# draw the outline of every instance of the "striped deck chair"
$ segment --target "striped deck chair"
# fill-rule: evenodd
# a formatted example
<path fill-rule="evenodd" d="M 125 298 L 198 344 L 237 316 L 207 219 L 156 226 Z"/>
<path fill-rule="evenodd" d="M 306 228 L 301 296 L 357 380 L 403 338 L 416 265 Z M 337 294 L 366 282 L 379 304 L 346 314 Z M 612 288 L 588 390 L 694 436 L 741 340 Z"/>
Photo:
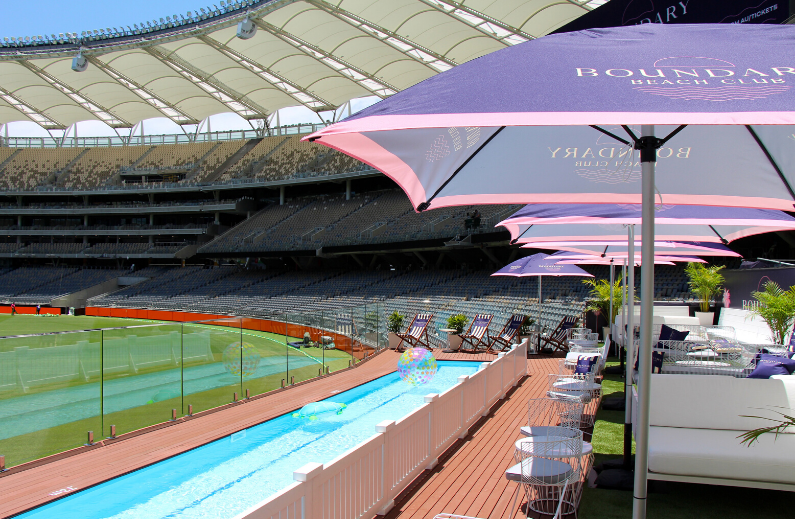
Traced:
<path fill-rule="evenodd" d="M 473 347 L 469 350 L 473 352 L 478 352 L 480 346 L 484 346 L 487 351 L 489 347 L 488 338 L 485 337 L 490 323 L 493 317 L 493 314 L 477 314 L 474 319 L 467 333 L 459 336 L 462 340 L 459 346 L 455 351 L 462 351 L 465 342 Z"/>
<path fill-rule="evenodd" d="M 522 314 L 514 314 L 508 320 L 500 334 L 496 336 L 490 336 L 491 343 L 487 349 L 487 352 L 496 353 L 494 349 L 494 345 L 499 342 L 502 347 L 498 351 L 503 351 L 508 349 L 515 341 L 519 333 L 519 331 L 526 316 Z"/>
<path fill-rule="evenodd" d="M 569 352 L 568 339 L 570 334 L 570 330 L 576 326 L 578 320 L 578 316 L 565 316 L 559 324 L 554 329 L 549 336 L 541 336 L 541 346 L 550 345 L 554 348 L 565 352 Z"/>
<path fill-rule="evenodd" d="M 421 346 L 430 349 L 427 327 L 433 317 L 433 314 L 417 314 L 409 326 L 406 332 L 398 335 L 401 340 L 397 347 L 397 351 L 402 351 L 401 347 L 404 342 L 408 343 L 410 348 Z"/>

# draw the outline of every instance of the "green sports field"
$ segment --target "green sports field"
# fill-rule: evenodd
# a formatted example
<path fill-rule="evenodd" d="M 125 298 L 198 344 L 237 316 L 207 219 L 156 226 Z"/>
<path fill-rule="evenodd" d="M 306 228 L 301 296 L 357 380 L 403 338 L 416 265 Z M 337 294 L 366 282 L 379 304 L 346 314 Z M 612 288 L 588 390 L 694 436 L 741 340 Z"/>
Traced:
<path fill-rule="evenodd" d="M 93 431 L 96 440 L 108 436 L 110 425 L 115 425 L 117 435 L 168 420 L 175 408 L 179 417 L 188 414 L 190 404 L 194 413 L 232 402 L 235 393 L 240 399 L 248 389 L 252 396 L 276 389 L 293 378 L 295 383 L 348 367 L 353 357 L 348 351 L 315 347 L 296 348 L 286 345 L 302 338 L 216 325 L 84 316 L 66 316 L 2 315 L 0 321 L 0 380 L 0 419 L 4 425 L 0 433 L 0 455 L 5 455 L 7 465 L 11 466 L 81 445 L 86 442 L 87 431 Z"/>

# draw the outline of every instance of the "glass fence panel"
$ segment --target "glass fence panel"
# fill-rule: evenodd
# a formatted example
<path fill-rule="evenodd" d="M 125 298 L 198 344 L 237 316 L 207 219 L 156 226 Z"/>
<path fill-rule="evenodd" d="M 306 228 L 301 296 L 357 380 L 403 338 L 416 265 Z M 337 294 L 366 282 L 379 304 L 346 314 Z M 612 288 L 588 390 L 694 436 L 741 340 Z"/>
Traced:
<path fill-rule="evenodd" d="M 252 351 L 243 341 L 242 332 L 242 318 L 226 318 L 183 324 L 184 355 L 183 360 L 183 413 L 189 415 L 189 406 L 192 406 L 192 414 L 232 402 L 235 393 L 240 400 L 243 396 L 242 378 L 244 372 L 251 369 Z"/>
<path fill-rule="evenodd" d="M 88 442 L 88 431 L 93 431 L 95 440 L 102 439 L 102 396 L 100 347 L 101 343 L 101 331 L 90 331 L 4 338 L 0 342 L 0 434 L 0 454 L 5 456 L 9 467 L 83 445 Z"/>
<path fill-rule="evenodd" d="M 244 345 L 242 352 L 242 374 L 244 391 L 249 390 L 251 396 L 268 392 L 280 388 L 282 382 L 287 376 L 287 347 L 286 322 L 282 319 L 259 319 L 243 318 L 242 323 L 242 341 Z"/>
<path fill-rule="evenodd" d="M 102 330 L 103 411 L 104 423 L 104 436 L 111 436 L 110 426 L 114 426 L 117 435 L 170 420 L 174 408 L 178 414 L 181 408 L 182 350 L 181 324 L 175 323 Z"/>
<path fill-rule="evenodd" d="M 318 376 L 322 373 L 324 368 L 325 346 L 324 342 L 327 341 L 321 327 L 324 317 L 321 312 L 311 312 L 307 313 L 286 313 L 287 331 L 287 384 L 291 383 L 293 378 L 295 384 Z"/>

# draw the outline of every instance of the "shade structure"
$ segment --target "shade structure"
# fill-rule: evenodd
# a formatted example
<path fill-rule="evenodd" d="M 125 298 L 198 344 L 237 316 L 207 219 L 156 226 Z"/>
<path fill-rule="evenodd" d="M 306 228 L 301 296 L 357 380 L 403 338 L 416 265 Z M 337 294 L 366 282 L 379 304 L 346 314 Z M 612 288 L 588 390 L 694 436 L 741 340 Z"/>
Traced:
<path fill-rule="evenodd" d="M 795 229 L 795 218 L 782 211 L 767 209 L 682 205 L 667 205 L 661 204 L 656 207 L 655 220 L 657 234 L 673 240 L 730 242 L 745 237 L 770 232 Z M 541 233 L 540 225 L 564 225 L 591 224 L 606 225 L 605 229 L 612 230 L 615 224 L 621 225 L 630 224 L 641 225 L 641 204 L 529 204 L 498 224 L 507 228 L 514 240 L 525 242 Z"/>
<path fill-rule="evenodd" d="M 624 264 L 628 258 L 627 254 L 619 254 L 603 256 L 599 256 L 594 254 L 587 254 L 575 253 L 567 251 L 561 251 L 545 257 L 550 261 L 555 261 L 559 264 L 564 265 L 615 265 L 620 266 Z M 672 256 L 665 255 L 656 257 L 653 264 L 666 265 L 673 265 L 678 262 L 695 263 L 706 263 L 704 259 L 694 256 Z M 637 253 L 633 255 L 635 266 L 640 266 L 642 259 L 641 253 Z"/>
<path fill-rule="evenodd" d="M 575 223 L 596 223 L 641 224 L 641 204 L 528 204 L 498 225 L 513 223 L 521 225 Z M 727 225 L 782 227 L 788 224 L 794 229 L 794 218 L 781 211 L 765 209 L 680 205 L 662 205 L 656 206 L 655 224 L 674 224 Z"/>
<path fill-rule="evenodd" d="M 569 257 L 571 252 L 578 256 L 589 255 L 612 257 L 628 257 L 628 243 L 610 244 L 603 242 L 577 241 L 564 243 L 546 242 L 541 244 L 533 243 L 524 244 L 523 248 L 533 248 L 560 249 L 562 257 Z M 706 243 L 658 242 L 654 244 L 654 253 L 658 256 L 694 256 L 698 255 L 720 257 L 741 257 L 739 254 L 720 244 Z M 633 242 L 636 251 L 641 251 L 641 242 Z"/>
<path fill-rule="evenodd" d="M 520 224 L 503 222 L 498 223 L 510 231 L 512 243 L 521 243 L 549 241 L 576 241 L 589 240 L 604 241 L 608 243 L 617 242 L 627 242 L 627 230 L 623 224 L 615 223 L 592 222 L 580 223 L 566 222 L 559 224 Z M 761 226 L 733 226 L 693 224 L 655 223 L 655 238 L 660 241 L 715 242 L 725 244 L 745 237 L 769 232 L 794 230 L 794 221 L 771 227 Z M 638 233 L 633 237 L 637 241 L 641 240 L 641 225 L 637 224 Z"/>
<path fill-rule="evenodd" d="M 646 124 L 666 125 L 658 132 L 666 136 L 676 125 L 691 124 L 657 150 L 659 203 L 794 210 L 794 74 L 794 28 L 790 26 L 700 25 L 647 25 L 589 30 L 548 36 L 475 59 L 399 93 L 309 137 L 369 163 L 395 180 L 405 190 L 417 210 L 457 205 L 513 203 L 641 203 L 641 166 L 631 147 L 589 125 L 624 135 L 617 125 Z"/>
<path fill-rule="evenodd" d="M 456 205 L 512 203 L 642 203 L 642 329 L 652 327 L 655 200 L 660 204 L 701 205 L 762 208 L 794 211 L 794 26 L 725 24 L 713 25 L 647 24 L 552 35 L 484 56 L 420 83 L 308 138 L 349 154 L 379 169 L 401 185 L 417 210 Z M 649 438 L 649 403 L 652 336 L 644 334 L 640 346 L 639 411 L 633 517 L 645 518 Z"/>
<path fill-rule="evenodd" d="M 541 331 L 542 282 L 542 276 L 575 276 L 594 277 L 593 275 L 574 265 L 560 264 L 558 259 L 553 260 L 549 259 L 547 254 L 539 253 L 514 261 L 491 275 L 494 276 L 506 276 L 519 277 L 538 276 L 539 280 L 538 289 L 538 309 L 537 328 Z"/>
<path fill-rule="evenodd" d="M 568 266 L 558 264 L 558 258 L 551 260 L 548 254 L 539 253 L 514 261 L 491 275 L 494 276 L 511 276 L 515 277 L 538 276 L 580 276 L 595 277 L 582 269 L 576 267 L 572 268 Z"/>

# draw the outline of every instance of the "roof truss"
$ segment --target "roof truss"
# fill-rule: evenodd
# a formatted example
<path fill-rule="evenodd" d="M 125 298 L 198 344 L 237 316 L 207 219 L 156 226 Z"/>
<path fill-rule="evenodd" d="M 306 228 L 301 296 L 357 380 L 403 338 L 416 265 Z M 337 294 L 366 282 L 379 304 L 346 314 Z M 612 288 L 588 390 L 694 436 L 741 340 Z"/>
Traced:
<path fill-rule="evenodd" d="M 133 125 L 103 106 L 91 100 L 84 94 L 78 91 L 26 60 L 19 60 L 20 64 L 47 82 L 52 86 L 66 95 L 97 118 L 112 128 L 129 128 Z"/>
<path fill-rule="evenodd" d="M 66 129 L 67 126 L 31 106 L 20 99 L 10 92 L 0 87 L 0 97 L 14 108 L 25 115 L 28 118 L 48 130 L 55 129 Z"/>
<path fill-rule="evenodd" d="M 167 53 L 156 46 L 145 47 L 144 50 L 165 63 L 220 102 L 245 119 L 263 119 L 268 117 L 269 111 L 259 106 L 255 103 L 224 85 L 204 72 L 172 54 Z"/>
<path fill-rule="evenodd" d="M 265 80 L 278 89 L 284 92 L 306 107 L 316 112 L 332 110 L 335 110 L 336 106 L 290 80 L 244 56 L 227 46 L 207 36 L 197 36 L 200 40 L 236 62 L 243 67 Z"/>
<path fill-rule="evenodd" d="M 396 93 L 399 89 L 355 66 L 314 45 L 304 41 L 297 37 L 261 19 L 255 18 L 250 20 L 260 28 L 270 33 L 293 46 L 332 69 L 342 76 L 354 82 L 374 95 L 384 98 Z"/>
<path fill-rule="evenodd" d="M 179 125 L 190 124 L 197 124 L 199 121 L 182 111 L 172 104 L 158 96 L 154 93 L 93 56 L 85 56 L 92 64 L 145 101 L 174 122 Z"/>
<path fill-rule="evenodd" d="M 430 68 L 437 73 L 454 68 L 458 63 L 442 55 L 421 46 L 413 41 L 385 28 L 381 27 L 350 12 L 328 3 L 324 0 L 304 0 L 308 3 L 352 25 L 368 35 L 388 45 Z"/>
<path fill-rule="evenodd" d="M 535 37 L 501 21 L 491 18 L 480 12 L 452 0 L 418 0 L 449 16 L 465 24 L 478 30 L 488 36 L 508 46 L 510 46 L 534 39 Z"/>

